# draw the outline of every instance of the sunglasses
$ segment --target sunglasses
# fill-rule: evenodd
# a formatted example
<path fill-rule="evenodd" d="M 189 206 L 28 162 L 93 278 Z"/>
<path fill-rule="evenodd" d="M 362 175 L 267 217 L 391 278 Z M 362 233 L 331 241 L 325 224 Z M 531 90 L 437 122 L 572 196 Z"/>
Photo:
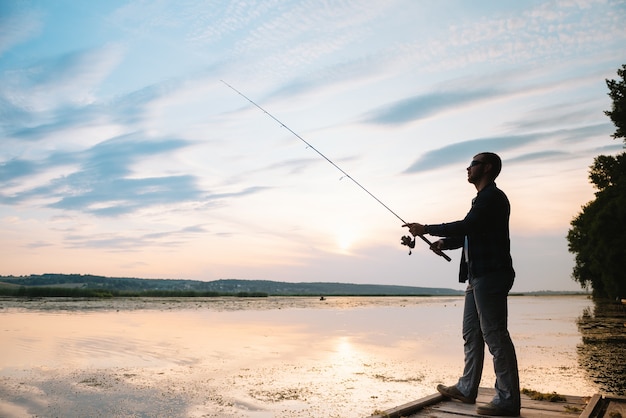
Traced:
<path fill-rule="evenodd" d="M 473 167 L 479 165 L 484 164 L 486 163 L 482 161 L 472 160 L 469 166 L 469 167 Z"/>

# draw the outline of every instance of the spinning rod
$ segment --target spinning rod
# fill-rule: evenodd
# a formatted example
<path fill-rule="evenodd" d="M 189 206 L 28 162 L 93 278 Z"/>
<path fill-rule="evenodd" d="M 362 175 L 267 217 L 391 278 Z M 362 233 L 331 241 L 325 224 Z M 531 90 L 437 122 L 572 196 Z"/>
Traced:
<path fill-rule="evenodd" d="M 344 177 L 349 179 L 392 214 L 404 224 L 409 224 L 401 218 L 401 217 L 350 175 L 325 155 L 298 134 L 262 107 L 241 92 L 225 81 L 221 80 L 225 85 L 241 96 L 253 105 L 270 117 L 282 127 L 286 129 L 304 143 L 311 149 L 342 173 Z M 430 246 L 432 251 L 446 259 L 447 261 L 451 261 L 450 257 L 441 251 L 432 248 L 433 243 L 425 237 L 421 235 L 418 235 L 422 240 Z M 403 236 L 401 242 L 402 244 L 414 248 L 416 241 L 408 236 Z M 412 254 L 410 250 L 408 254 Z"/>

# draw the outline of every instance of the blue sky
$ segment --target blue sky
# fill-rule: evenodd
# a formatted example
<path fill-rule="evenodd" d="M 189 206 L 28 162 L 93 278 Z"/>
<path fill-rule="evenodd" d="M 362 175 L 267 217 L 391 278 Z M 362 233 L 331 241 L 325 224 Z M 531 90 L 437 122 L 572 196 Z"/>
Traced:
<path fill-rule="evenodd" d="M 459 253 L 451 252 L 451 264 L 432 254 L 421 243 L 409 257 L 399 238 L 406 233 L 398 219 L 282 126 L 225 85 L 222 80 L 234 86 L 323 153 L 405 220 L 435 224 L 464 218 L 476 189 L 466 181 L 465 168 L 475 153 L 497 151 L 505 163 L 498 183 L 512 203 L 511 229 L 514 264 L 518 274 L 514 290 L 576 290 L 579 286 L 570 278 L 573 262 L 565 237 L 571 220 L 593 196 L 587 173 L 595 155 L 621 153 L 623 144 L 610 138 L 615 128 L 603 112 L 612 106 L 604 79 L 617 79 L 616 71 L 626 62 L 626 2 L 610 0 L 526 1 L 177 1 L 8 1 L 0 2 L 0 274 L 80 273 L 132 277 L 214 280 L 223 278 L 370 283 L 462 288 L 456 281 Z"/>

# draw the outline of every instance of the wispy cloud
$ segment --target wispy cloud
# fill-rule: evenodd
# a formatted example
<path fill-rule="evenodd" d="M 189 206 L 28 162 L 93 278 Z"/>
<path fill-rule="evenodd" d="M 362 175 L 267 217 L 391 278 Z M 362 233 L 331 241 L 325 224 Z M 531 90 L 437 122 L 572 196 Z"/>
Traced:
<path fill-rule="evenodd" d="M 25 245 L 26 248 L 32 249 L 36 249 L 50 247 L 54 246 L 54 244 L 49 242 L 38 240 L 40 241 L 37 241 L 31 242 Z"/>
<path fill-rule="evenodd" d="M 39 34 L 42 26 L 41 17 L 41 13 L 33 9 L 27 10 L 18 8 L 16 2 L 7 2 L 0 3 L 0 56 L 15 46 Z"/>
<path fill-rule="evenodd" d="M 3 87 L 1 91 L 3 98 L 17 107 L 32 109 L 32 111 L 45 111 L 59 108 L 64 106 L 90 103 L 94 101 L 95 89 L 117 64 L 121 58 L 121 49 L 113 45 L 68 53 L 40 61 L 26 68 L 2 74 Z"/>
<path fill-rule="evenodd" d="M 503 94 L 495 89 L 486 89 L 482 90 L 467 90 L 436 92 L 419 95 L 399 101 L 372 112 L 365 117 L 365 121 L 370 123 L 390 125 L 397 125 L 416 121 L 444 111 L 460 107 L 483 100 L 492 98 Z"/>
<path fill-rule="evenodd" d="M 592 136 L 605 134 L 608 127 L 607 123 L 571 129 L 564 129 L 520 135 L 500 136 L 473 139 L 456 143 L 430 151 L 424 154 L 408 167 L 403 173 L 410 174 L 428 171 L 459 163 L 470 162 L 466 160 L 477 153 L 488 151 L 500 153 L 518 148 L 522 149 L 528 145 L 542 141 L 557 140 L 552 146 L 561 145 L 565 150 L 571 143 L 587 139 Z M 524 153 L 520 156 L 511 159 L 510 161 L 519 162 L 541 159 L 548 157 L 571 155 L 560 149 L 547 149 L 540 152 L 532 153 Z"/>
<path fill-rule="evenodd" d="M 599 43 L 623 43 L 625 36 L 622 21 L 626 16 L 626 11 L 622 1 L 590 0 L 588 1 L 552 1 L 539 3 L 514 16 L 509 14 L 503 15 L 496 14 L 484 19 L 468 20 L 449 28 L 448 38 L 444 48 L 445 54 L 440 57 L 439 68 L 450 68 L 488 62 L 492 65 L 496 63 L 521 64 L 536 63 L 561 57 L 570 57 L 587 53 L 593 53 Z"/>
<path fill-rule="evenodd" d="M 132 231 L 132 233 L 111 233 L 89 234 L 69 234 L 64 237 L 66 245 L 70 248 L 91 248 L 107 250 L 115 252 L 119 252 L 138 251 L 138 249 L 149 247 L 175 247 L 184 244 L 192 236 L 196 234 L 206 234 L 211 232 L 201 225 L 194 225 L 185 228 L 156 232 L 141 233 L 137 231 Z"/>
<path fill-rule="evenodd" d="M 556 159 L 560 159 L 571 158 L 571 153 L 569 153 L 564 151 L 550 150 L 528 153 L 527 153 L 511 158 L 507 160 L 507 164 L 526 163 L 539 161 L 541 160 Z"/>
<path fill-rule="evenodd" d="M 5 187 L 10 184 L 15 180 L 20 178 L 29 176 L 35 174 L 38 170 L 37 164 L 32 161 L 21 160 L 17 159 L 14 159 L 1 164 L 0 165 L 0 177 L 3 182 Z"/>
<path fill-rule="evenodd" d="M 73 52 L 47 58 L 20 69 L 0 72 L 0 132 L 7 140 L 24 141 L 37 141 L 68 130 L 96 125 L 106 119 L 108 114 L 114 113 L 112 108 L 107 108 L 97 96 L 97 89 L 114 68 L 121 57 L 121 49 L 111 45 L 103 47 Z M 0 158 L 11 158 L 11 156 L 0 152 Z"/>
<path fill-rule="evenodd" d="M 188 142 L 176 139 L 146 140 L 131 134 L 102 142 L 85 151 L 56 153 L 41 161 L 13 160 L 1 166 L 4 181 L 8 182 L 27 176 L 31 176 L 63 165 L 74 164 L 79 166 L 78 170 L 65 176 L 54 178 L 46 184 L 18 192 L 11 195 L 3 194 L 1 199 L 4 203 L 15 204 L 27 199 L 39 198 L 52 199 L 51 207 L 86 212 L 103 216 L 111 216 L 129 212 L 147 206 L 198 199 L 203 193 L 196 185 L 196 179 L 191 175 L 158 176 L 143 178 L 131 178 L 133 164 L 138 161 L 158 155 L 170 153 L 188 146 Z"/>
<path fill-rule="evenodd" d="M 482 151 L 502 152 L 502 151 L 538 141 L 543 138 L 543 135 L 537 134 L 527 135 L 493 137 L 474 139 L 453 144 L 427 152 L 419 158 L 406 169 L 404 171 L 405 174 L 417 173 L 441 168 L 446 166 L 465 162 L 469 163 L 468 158 Z"/>
<path fill-rule="evenodd" d="M 513 131 L 522 131 L 522 132 L 547 129 L 556 126 L 575 126 L 596 121 L 603 116 L 600 112 L 596 113 L 597 106 L 589 106 L 584 103 L 569 102 L 567 103 L 559 103 L 558 105 L 542 106 L 521 116 L 518 120 L 504 124 L 506 127 Z"/>
<path fill-rule="evenodd" d="M 308 72 L 304 74 L 298 74 L 288 80 L 286 80 L 279 84 L 276 90 L 270 92 L 261 100 L 265 101 L 276 98 L 283 98 L 292 100 L 295 97 L 312 93 L 318 93 L 323 89 L 330 90 L 334 88 L 338 88 L 343 89 L 353 83 L 362 82 L 382 73 L 389 66 L 389 61 L 397 58 L 386 53 L 382 52 L 381 53 L 342 60 L 338 62 L 334 62 L 314 72 Z"/>

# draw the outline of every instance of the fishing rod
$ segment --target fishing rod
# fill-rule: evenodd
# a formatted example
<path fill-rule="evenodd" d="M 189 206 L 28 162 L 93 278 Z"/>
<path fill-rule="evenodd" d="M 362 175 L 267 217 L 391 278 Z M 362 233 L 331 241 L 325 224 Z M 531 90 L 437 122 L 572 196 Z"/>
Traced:
<path fill-rule="evenodd" d="M 409 224 L 401 218 L 398 214 L 391 209 L 350 175 L 311 144 L 290 128 L 262 107 L 241 92 L 222 79 L 221 82 L 238 94 L 267 115 L 280 125 L 299 139 L 320 156 L 342 173 L 344 177 L 349 179 L 386 209 L 405 225 Z M 418 235 L 424 242 L 428 244 L 432 251 L 446 259 L 447 261 L 451 261 L 450 257 L 441 251 L 439 250 L 433 249 L 433 243 L 422 235 Z M 401 241 L 402 245 L 406 245 L 411 249 L 415 247 L 415 239 L 413 239 L 409 236 L 402 236 Z M 412 253 L 409 249 L 409 255 Z"/>

